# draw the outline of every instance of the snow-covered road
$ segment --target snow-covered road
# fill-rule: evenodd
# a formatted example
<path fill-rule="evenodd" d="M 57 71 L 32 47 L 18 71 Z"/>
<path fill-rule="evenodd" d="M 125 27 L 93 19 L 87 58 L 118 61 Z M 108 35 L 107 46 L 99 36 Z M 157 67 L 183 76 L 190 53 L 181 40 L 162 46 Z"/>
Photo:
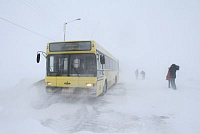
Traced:
<path fill-rule="evenodd" d="M 43 83 L 37 83 L 33 86 L 32 81 L 24 80 L 13 89 L 0 90 L 0 128 L 1 132 L 9 134 L 37 133 L 56 133 L 60 134 L 73 133 L 83 134 L 88 133 L 121 133 L 144 134 L 187 134 L 189 133 L 196 134 L 200 133 L 200 107 L 200 92 L 199 87 L 191 86 L 192 84 L 178 86 L 178 90 L 168 89 L 165 81 L 160 84 L 154 80 L 142 80 L 119 83 L 108 90 L 107 94 L 96 98 L 76 95 L 59 95 L 61 94 L 48 95 L 44 93 Z"/>

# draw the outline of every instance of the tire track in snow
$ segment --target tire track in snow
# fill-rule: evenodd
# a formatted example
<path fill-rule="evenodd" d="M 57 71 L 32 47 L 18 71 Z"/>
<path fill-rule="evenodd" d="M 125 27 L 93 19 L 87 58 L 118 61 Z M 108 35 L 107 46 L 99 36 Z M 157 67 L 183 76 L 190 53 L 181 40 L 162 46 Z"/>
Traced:
<path fill-rule="evenodd" d="M 123 99 L 126 95 L 127 91 L 122 84 L 113 86 L 110 90 L 109 88 L 108 93 L 103 96 L 99 97 L 95 99 L 81 98 L 77 97 L 73 98 L 62 98 L 54 103 L 72 103 L 81 106 L 75 112 L 70 114 L 68 113 L 59 117 L 60 118 L 51 119 L 51 118 L 41 122 L 44 126 L 49 127 L 61 134 L 72 133 L 83 131 L 88 131 L 96 133 L 133 133 L 131 132 L 140 133 L 145 133 L 152 134 L 156 133 L 161 134 L 169 134 L 170 132 L 169 126 L 166 121 L 170 117 L 164 116 L 151 115 L 143 116 L 139 116 L 132 113 L 127 113 L 124 111 L 119 111 L 113 110 L 113 101 Z"/>

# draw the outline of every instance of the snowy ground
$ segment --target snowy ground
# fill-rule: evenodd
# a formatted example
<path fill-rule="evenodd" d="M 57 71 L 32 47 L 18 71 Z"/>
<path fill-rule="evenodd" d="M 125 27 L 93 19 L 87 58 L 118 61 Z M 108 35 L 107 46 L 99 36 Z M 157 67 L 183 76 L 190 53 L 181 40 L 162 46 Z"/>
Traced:
<path fill-rule="evenodd" d="M 78 134 L 109 133 L 120 133 L 143 134 L 200 134 L 200 87 L 193 81 L 182 84 L 177 84 L 178 90 L 167 89 L 167 81 L 158 82 L 155 80 L 135 80 L 128 82 L 121 82 L 114 86 L 103 96 L 97 98 L 73 95 L 61 95 L 57 94 L 53 95 L 48 95 L 44 93 L 43 83 L 41 82 L 33 84 L 33 81 L 25 79 L 20 82 L 15 88 L 7 89 L 0 89 L 0 133 L 5 134 L 61 134 L 74 133 Z"/>

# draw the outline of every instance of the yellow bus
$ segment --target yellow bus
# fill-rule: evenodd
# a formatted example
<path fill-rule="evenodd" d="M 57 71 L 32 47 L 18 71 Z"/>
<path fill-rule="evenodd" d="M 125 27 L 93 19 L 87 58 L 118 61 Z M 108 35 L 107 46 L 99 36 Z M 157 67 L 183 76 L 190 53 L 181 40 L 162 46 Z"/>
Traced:
<path fill-rule="evenodd" d="M 92 40 L 87 41 L 74 41 L 54 42 L 48 43 L 45 55 L 46 59 L 46 75 L 45 80 L 47 92 L 58 92 L 76 93 L 92 95 L 98 96 L 106 93 L 107 89 L 117 83 L 119 79 L 119 62 L 117 58 L 116 58 L 97 43 Z M 40 53 L 45 54 L 42 51 L 38 51 L 37 56 L 37 61 L 39 64 L 40 58 Z"/>

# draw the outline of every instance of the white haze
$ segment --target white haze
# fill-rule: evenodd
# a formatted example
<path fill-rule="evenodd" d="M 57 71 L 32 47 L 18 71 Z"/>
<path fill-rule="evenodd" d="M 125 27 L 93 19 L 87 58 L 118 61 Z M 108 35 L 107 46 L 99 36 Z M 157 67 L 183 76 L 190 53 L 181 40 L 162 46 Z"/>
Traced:
<path fill-rule="evenodd" d="M 138 88 L 142 85 L 142 92 L 137 91 L 140 97 L 146 99 L 141 93 L 149 86 L 149 92 L 156 90 L 153 88 L 161 86 L 161 89 L 167 87 L 167 82 L 165 78 L 169 66 L 174 63 L 180 66 L 180 70 L 177 73 L 177 85 L 178 89 L 182 88 L 181 96 L 177 93 L 173 94 L 173 92 L 165 91 L 166 94 L 171 95 L 174 100 L 179 99 L 183 99 L 183 94 L 189 92 L 191 86 L 194 89 L 190 90 L 195 92 L 190 94 L 197 100 L 199 91 L 200 61 L 200 40 L 199 36 L 200 30 L 200 2 L 196 0 L 133 0 L 83 0 L 62 0 L 58 1 L 54 0 L 21 0 L 17 1 L 5 0 L 1 0 L 0 9 L 0 17 L 19 25 L 30 30 L 51 38 L 49 39 L 42 37 L 0 19 L 0 48 L 1 52 L 0 61 L 1 68 L 0 85 L 0 91 L 8 93 L 14 92 L 12 95 L 20 89 L 15 85 L 20 85 L 20 87 L 25 84 L 25 88 L 21 88 L 20 93 L 22 93 L 23 99 L 26 93 L 33 93 L 34 95 L 29 98 L 25 97 L 26 101 L 31 103 L 39 98 L 33 90 L 27 91 L 27 81 L 31 81 L 29 85 L 42 79 L 45 77 L 45 58 L 42 57 L 40 64 L 36 64 L 36 55 L 38 50 L 45 51 L 47 42 L 59 41 L 63 41 L 63 24 L 74 19 L 81 18 L 81 20 L 67 24 L 66 31 L 66 40 L 94 40 L 104 47 L 120 60 L 120 79 L 121 83 L 127 83 L 127 89 Z M 134 79 L 134 71 L 137 69 L 146 71 L 147 82 L 141 83 L 137 83 Z M 5 109 L 3 102 L 7 102 L 10 111 L 12 114 L 12 105 L 8 102 L 9 94 L 4 98 L 1 94 L 0 112 Z M 29 105 L 20 100 L 15 104 L 20 108 L 20 104 Z M 162 89 L 155 94 L 163 96 Z M 29 108 L 21 106 L 22 112 L 24 108 L 30 110 Z M 195 102 L 195 104 L 193 108 L 200 104 Z M 130 101 L 133 99 L 128 98 L 124 99 Z M 145 99 L 143 103 L 149 101 Z M 26 121 L 32 123 L 32 120 Z M 20 94 L 16 96 L 20 98 Z M 105 100 L 109 101 L 109 97 Z M 176 104 L 181 104 L 181 101 Z M 157 99 L 163 99 L 158 97 Z M 187 119 L 180 121 L 186 121 Z"/>

